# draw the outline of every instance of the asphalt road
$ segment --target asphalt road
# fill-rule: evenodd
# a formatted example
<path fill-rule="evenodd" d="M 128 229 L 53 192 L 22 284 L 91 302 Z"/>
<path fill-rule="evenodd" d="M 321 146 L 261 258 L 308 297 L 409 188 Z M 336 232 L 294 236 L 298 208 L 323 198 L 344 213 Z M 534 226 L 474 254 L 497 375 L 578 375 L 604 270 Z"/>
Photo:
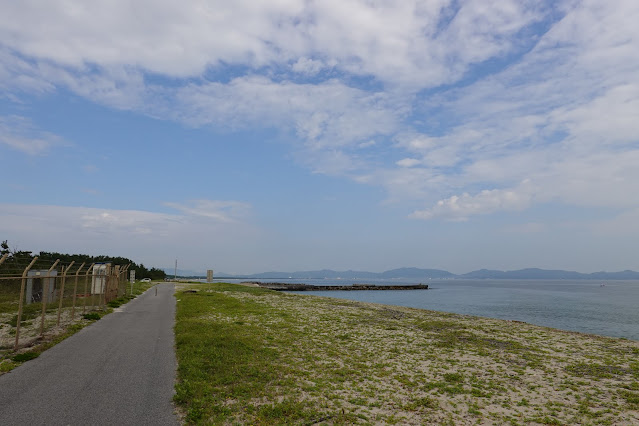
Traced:
<path fill-rule="evenodd" d="M 7 374 L 0 376 L 0 425 L 178 425 L 179 421 L 173 412 L 172 399 L 176 365 L 173 330 L 175 311 L 174 285 L 169 283 L 158 285 L 157 297 L 154 288 L 88 327 Z"/>

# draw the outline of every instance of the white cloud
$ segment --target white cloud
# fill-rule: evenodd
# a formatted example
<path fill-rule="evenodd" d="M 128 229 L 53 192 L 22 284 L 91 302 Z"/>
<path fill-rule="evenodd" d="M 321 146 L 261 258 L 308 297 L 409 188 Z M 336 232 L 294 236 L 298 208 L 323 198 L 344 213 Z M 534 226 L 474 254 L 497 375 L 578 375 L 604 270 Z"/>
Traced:
<path fill-rule="evenodd" d="M 233 79 L 229 84 L 214 83 L 187 86 L 165 95 L 173 98 L 172 107 L 163 110 L 157 107 L 161 102 L 148 101 L 144 104 L 155 106 L 152 115 L 168 116 L 197 126 L 212 125 L 235 129 L 250 127 L 278 128 L 291 134 L 297 158 L 315 172 L 327 172 L 331 174 L 342 174 L 358 168 L 357 151 L 369 148 L 371 139 L 379 136 L 388 137 L 399 127 L 403 107 L 386 94 L 355 89 L 333 80 L 318 84 L 298 84 L 290 82 L 276 82 L 264 77 L 253 76 Z M 332 157 L 336 162 L 328 163 Z"/>
<path fill-rule="evenodd" d="M 526 208 L 531 204 L 534 197 L 534 191 L 529 182 L 525 182 L 517 188 L 509 189 L 504 189 L 484 190 L 473 196 L 465 192 L 460 196 L 454 195 L 447 199 L 438 201 L 433 207 L 423 210 L 419 210 L 412 213 L 409 217 L 426 220 L 437 218 L 442 218 L 455 221 L 466 221 L 470 215 L 485 214 L 501 211 L 511 211 L 522 210 Z"/>
<path fill-rule="evenodd" d="M 326 65 L 321 61 L 302 57 L 297 60 L 292 66 L 292 70 L 297 73 L 311 75 L 315 75 L 319 73 Z"/>
<path fill-rule="evenodd" d="M 377 143 L 375 140 L 370 140 L 357 144 L 358 148 L 369 148 L 374 146 L 378 144 Z"/>
<path fill-rule="evenodd" d="M 535 196 L 521 205 L 551 201 L 572 205 L 630 208 L 639 204 L 636 198 L 628 195 L 637 192 L 639 151 L 639 121 L 635 117 L 639 107 L 639 57 L 629 52 L 639 50 L 639 29 L 634 23 L 639 17 L 639 5 L 635 2 L 606 3 L 585 1 L 567 6 L 565 17 L 542 36 L 536 46 L 510 67 L 462 88 L 455 88 L 425 99 L 419 110 L 438 130 L 431 135 L 428 130 L 400 134 L 396 139 L 397 147 L 423 162 L 423 166 L 402 170 L 378 172 L 373 180 L 389 189 L 390 197 L 421 196 L 428 208 L 414 213 L 414 217 L 430 218 L 435 217 L 466 218 L 471 215 L 513 208 L 502 198 L 503 190 L 493 193 L 492 188 L 517 188 L 518 182 L 528 180 L 535 185 Z M 436 206 L 432 195 L 443 196 Z M 447 127 L 439 128 L 438 122 L 448 122 Z M 477 195 L 456 195 L 465 192 Z"/>
<path fill-rule="evenodd" d="M 31 92 L 40 93 L 51 92 L 55 90 L 55 85 L 50 82 L 39 72 L 34 64 L 20 57 L 15 53 L 5 47 L 0 42 L 0 88 L 11 100 L 16 101 L 17 97 L 10 92 L 20 90 L 26 90 Z"/>
<path fill-rule="evenodd" d="M 166 215 L 157 215 L 152 213 L 140 211 L 118 211 L 102 209 L 86 209 L 79 217 L 79 224 L 84 231 L 101 234 L 114 233 L 125 233 L 133 237 L 142 234 L 148 234 L 152 233 L 154 229 L 158 232 L 157 225 L 162 225 L 166 226 L 167 222 L 178 220 L 177 218 Z M 158 231 L 164 233 L 167 231 Z"/>
<path fill-rule="evenodd" d="M 11 148 L 25 153 L 31 155 L 40 155 L 44 154 L 54 145 L 62 143 L 62 139 L 52 133 L 41 131 L 35 127 L 29 118 L 12 115 L 10 116 L 0 116 L 0 144 L 3 144 Z"/>
<path fill-rule="evenodd" d="M 160 267 L 172 265 L 175 257 L 180 257 L 180 264 L 185 268 L 200 268 L 204 265 L 219 264 L 233 265 L 241 270 L 244 260 L 236 258 L 247 241 L 256 242 L 260 237 L 260 231 L 246 221 L 240 219 L 248 207 L 243 203 L 229 201 L 199 200 L 190 207 L 182 208 L 179 214 L 171 214 L 137 210 L 126 210 L 46 205 L 0 204 L 0 236 L 25 250 L 39 250 L 96 254 L 106 254 L 132 257 L 136 261 Z M 180 204 L 171 204 L 178 209 Z"/>
<path fill-rule="evenodd" d="M 131 210 L 122 210 L 44 205 L 32 205 L 0 204 L 0 214 L 3 233 L 15 236 L 34 237 L 49 241 L 68 232 L 70 240 L 81 234 L 86 241 L 105 235 L 109 238 L 133 236 L 139 233 L 147 233 L 146 230 L 152 229 L 159 235 L 166 235 L 182 219 L 178 216 Z"/>
<path fill-rule="evenodd" d="M 639 111 L 639 80 L 626 84 L 622 84 L 612 87 L 585 104 L 580 105 L 573 109 L 567 110 L 558 110 L 554 117 L 573 137 L 578 145 L 593 145 L 594 149 L 604 146 L 619 145 L 636 144 L 638 139 L 637 132 L 638 127 L 637 120 L 637 111 Z"/>
<path fill-rule="evenodd" d="M 335 149 L 323 149 L 319 150 L 306 150 L 298 155 L 298 161 L 311 169 L 316 173 L 337 176 L 351 173 L 363 167 L 360 161 L 351 155 L 347 154 L 341 150 Z"/>
<path fill-rule="evenodd" d="M 353 150 L 364 149 L 374 145 L 376 136 L 389 136 L 398 129 L 401 116 L 407 109 L 405 102 L 382 92 L 373 92 L 351 87 L 337 80 L 329 80 L 316 84 L 274 80 L 265 76 L 251 75 L 235 78 L 227 83 L 198 81 L 174 86 L 162 86 L 147 83 L 142 73 L 134 69 L 118 67 L 105 68 L 100 72 L 83 72 L 45 64 L 31 64 L 23 72 L 35 81 L 40 79 L 68 89 L 93 101 L 120 109 L 137 111 L 159 119 L 170 119 L 192 126 L 214 126 L 231 130 L 250 128 L 276 128 L 289 133 L 295 142 L 295 149 L 302 151 L 301 157 L 327 158 L 331 153 L 347 147 Z M 336 170 L 339 164 L 322 168 Z M 313 160 L 305 163 L 312 165 L 317 162 Z M 315 172 L 320 168 L 311 167 Z"/>
<path fill-rule="evenodd" d="M 421 161 L 417 159 L 413 158 L 404 158 L 404 159 L 397 161 L 396 164 L 401 167 L 412 167 L 421 164 Z"/>
<path fill-rule="evenodd" d="M 195 217 L 200 217 L 220 222 L 229 223 L 237 223 L 241 219 L 245 219 L 248 212 L 251 208 L 251 204 L 235 201 L 201 200 L 195 200 L 187 204 L 166 202 L 165 205 L 180 211 L 185 214 Z"/>
<path fill-rule="evenodd" d="M 290 127 L 309 145 L 317 147 L 350 145 L 367 139 L 372 135 L 390 132 L 397 126 L 397 115 L 392 105 L 393 100 L 383 93 L 370 93 L 359 89 L 351 88 L 337 81 L 333 80 L 318 84 L 297 84 L 290 82 L 276 82 L 264 77 L 252 76 L 233 79 L 229 84 L 211 83 L 203 85 L 192 85 L 178 90 L 174 95 L 179 106 L 180 116 L 175 118 L 197 125 L 226 123 L 227 126 L 242 127 L 256 124 L 264 126 L 274 125 Z"/>
<path fill-rule="evenodd" d="M 372 76 L 384 82 L 430 87 L 457 79 L 473 64 L 519 48 L 511 39 L 519 31 L 539 21 L 546 12 L 534 1 L 513 1 L 487 2 L 483 0 L 468 1 L 458 5 L 450 0 L 388 2 L 372 3 L 360 0 L 329 0 L 319 1 L 287 0 L 264 2 L 236 1 L 196 1 L 186 4 L 148 0 L 132 3 L 122 0 L 97 1 L 91 2 L 52 0 L 43 4 L 34 1 L 4 2 L 0 8 L 0 38 L 6 46 L 30 57 L 78 69 L 95 64 L 100 67 L 131 66 L 155 73 L 178 77 L 199 76 L 208 68 L 224 63 L 244 65 L 254 68 L 290 63 L 292 72 L 317 72 L 319 63 L 329 64 L 345 72 Z"/>

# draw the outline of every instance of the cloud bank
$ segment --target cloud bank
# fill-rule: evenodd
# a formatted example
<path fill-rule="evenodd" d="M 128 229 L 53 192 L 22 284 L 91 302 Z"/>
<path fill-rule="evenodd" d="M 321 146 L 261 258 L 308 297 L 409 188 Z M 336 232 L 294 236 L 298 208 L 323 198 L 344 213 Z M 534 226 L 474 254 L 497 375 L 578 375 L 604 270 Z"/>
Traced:
<path fill-rule="evenodd" d="M 232 253 L 246 241 L 254 241 L 260 238 L 260 233 L 247 216 L 251 208 L 249 204 L 233 201 L 199 200 L 186 203 L 165 203 L 178 211 L 175 213 L 161 213 L 149 211 L 46 205 L 0 204 L 0 235 L 18 249 L 31 250 L 46 247 L 48 251 L 66 252 L 66 246 L 78 247 L 83 253 L 131 256 L 147 264 L 162 265 L 171 265 L 176 256 L 180 255 L 182 264 L 189 266 L 213 264 L 241 265 L 243 259 L 231 260 Z M 201 251 L 202 244 L 207 247 L 206 252 Z"/>

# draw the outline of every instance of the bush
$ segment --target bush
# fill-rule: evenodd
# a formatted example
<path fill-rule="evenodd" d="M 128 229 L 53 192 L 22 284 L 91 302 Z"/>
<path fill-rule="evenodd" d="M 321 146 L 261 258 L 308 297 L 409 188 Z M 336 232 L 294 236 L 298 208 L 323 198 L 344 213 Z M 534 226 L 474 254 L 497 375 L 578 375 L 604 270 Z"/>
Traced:
<path fill-rule="evenodd" d="M 17 362 L 25 362 L 36 358 L 41 354 L 38 352 L 26 352 L 19 354 L 15 355 L 12 359 L 12 361 Z"/>
<path fill-rule="evenodd" d="M 83 318 L 89 320 L 98 320 L 102 317 L 97 313 L 93 312 L 91 313 L 83 314 Z"/>

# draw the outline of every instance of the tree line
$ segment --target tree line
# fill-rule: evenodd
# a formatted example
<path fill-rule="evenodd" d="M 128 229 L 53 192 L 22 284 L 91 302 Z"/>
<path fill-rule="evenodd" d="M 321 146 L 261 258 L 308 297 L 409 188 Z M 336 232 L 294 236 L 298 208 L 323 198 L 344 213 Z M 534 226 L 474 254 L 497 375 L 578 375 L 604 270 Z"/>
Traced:
<path fill-rule="evenodd" d="M 68 265 L 73 261 L 75 261 L 71 272 L 75 272 L 82 263 L 85 263 L 85 268 L 92 263 L 110 263 L 116 265 L 129 266 L 129 271 L 136 270 L 136 279 L 149 278 L 153 280 L 162 280 L 166 277 L 166 273 L 162 270 L 154 267 L 148 268 L 141 263 L 139 264 L 130 259 L 119 256 L 110 256 L 102 255 L 94 256 L 82 254 L 66 254 L 62 253 L 41 251 L 37 254 L 34 254 L 30 251 L 11 249 L 7 240 L 3 240 L 0 244 L 0 257 L 8 253 L 8 257 L 0 267 L 0 274 L 6 276 L 20 275 L 36 255 L 38 259 L 31 269 L 49 269 L 54 262 L 59 258 L 61 264 Z"/>

